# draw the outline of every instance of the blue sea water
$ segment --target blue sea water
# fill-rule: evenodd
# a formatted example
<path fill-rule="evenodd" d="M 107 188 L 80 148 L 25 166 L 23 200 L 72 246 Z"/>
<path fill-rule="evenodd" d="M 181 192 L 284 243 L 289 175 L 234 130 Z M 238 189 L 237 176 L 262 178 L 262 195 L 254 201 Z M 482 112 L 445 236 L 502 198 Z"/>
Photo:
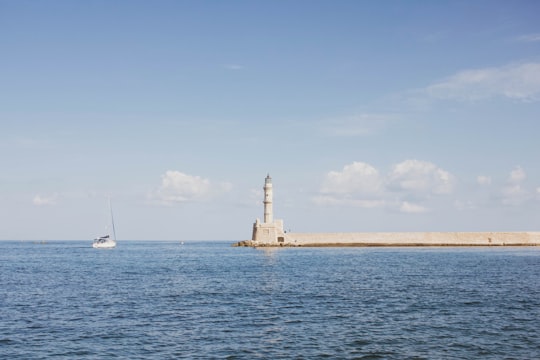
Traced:
<path fill-rule="evenodd" d="M 272 249 L 233 248 L 226 242 L 121 242 L 115 250 L 92 249 L 90 242 L 0 242 L 0 359 L 325 359 L 540 359 L 540 247 L 497 248 L 294 248 Z"/>

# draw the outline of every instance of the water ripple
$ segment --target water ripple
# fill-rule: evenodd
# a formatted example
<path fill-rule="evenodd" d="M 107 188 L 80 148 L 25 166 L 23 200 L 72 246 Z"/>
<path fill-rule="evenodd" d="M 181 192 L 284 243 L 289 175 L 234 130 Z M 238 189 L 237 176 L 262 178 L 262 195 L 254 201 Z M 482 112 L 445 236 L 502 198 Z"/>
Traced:
<path fill-rule="evenodd" d="M 19 359 L 100 359 L 104 358 L 155 359 L 275 359 L 404 359 L 472 359 L 527 359 L 540 358 L 540 248 L 475 249 L 393 249 L 361 248 L 281 249 L 270 251 L 231 247 L 225 243 L 187 243 L 183 246 L 166 242 L 127 242 L 112 251 L 98 251 L 78 242 L 51 243 L 46 246 L 24 243 L 0 242 L 0 358 Z"/>

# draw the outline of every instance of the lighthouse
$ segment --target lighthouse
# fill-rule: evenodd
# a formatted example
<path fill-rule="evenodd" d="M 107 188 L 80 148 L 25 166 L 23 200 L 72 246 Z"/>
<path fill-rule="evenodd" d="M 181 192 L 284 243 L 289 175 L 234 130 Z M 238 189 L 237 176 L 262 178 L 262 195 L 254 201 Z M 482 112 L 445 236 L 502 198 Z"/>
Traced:
<path fill-rule="evenodd" d="M 265 179 L 265 182 L 263 190 L 264 190 L 264 223 L 268 224 L 273 222 L 273 215 L 272 200 L 273 196 L 272 189 L 272 180 L 269 173 Z"/>
<path fill-rule="evenodd" d="M 264 215 L 262 224 L 258 218 L 253 225 L 252 240 L 261 245 L 283 244 L 285 241 L 286 235 L 283 230 L 283 220 L 274 220 L 273 215 L 273 194 L 272 179 L 268 173 L 265 179 L 263 190 L 264 190 L 264 197 L 263 201 L 264 207 Z"/>

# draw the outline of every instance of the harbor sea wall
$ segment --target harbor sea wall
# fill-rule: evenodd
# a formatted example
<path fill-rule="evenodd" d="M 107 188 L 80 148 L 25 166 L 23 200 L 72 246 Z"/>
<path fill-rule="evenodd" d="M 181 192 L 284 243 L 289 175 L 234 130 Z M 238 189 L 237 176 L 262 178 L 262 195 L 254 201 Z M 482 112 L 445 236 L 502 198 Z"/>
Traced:
<path fill-rule="evenodd" d="M 238 242 L 232 246 L 274 247 L 288 246 L 292 247 L 353 246 L 540 246 L 540 232 L 371 232 L 349 233 L 288 233 L 284 231 L 283 220 L 273 219 L 273 202 L 272 197 L 273 193 L 272 178 L 267 174 L 264 187 L 264 217 L 262 223 L 258 218 L 253 225 L 252 239 Z"/>
<path fill-rule="evenodd" d="M 393 232 L 367 233 L 287 233 L 278 239 L 265 239 L 257 241 L 253 240 L 240 242 L 235 245 L 239 246 L 285 246 L 312 247 L 335 246 L 540 246 L 540 232 Z"/>

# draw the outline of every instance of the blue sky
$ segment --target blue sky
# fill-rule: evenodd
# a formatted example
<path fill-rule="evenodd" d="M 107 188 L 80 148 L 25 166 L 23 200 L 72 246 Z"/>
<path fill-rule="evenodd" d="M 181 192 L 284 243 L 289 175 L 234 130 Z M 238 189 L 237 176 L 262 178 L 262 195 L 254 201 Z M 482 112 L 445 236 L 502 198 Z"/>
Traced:
<path fill-rule="evenodd" d="M 540 230 L 540 170 L 538 164 L 540 125 L 540 3 L 534 1 L 30 1 L 0 1 L 0 240 L 90 239 L 104 232 L 107 224 L 107 198 L 111 196 L 119 239 L 206 240 L 243 240 L 250 237 L 253 220 L 262 217 L 262 186 L 267 172 L 273 177 L 275 218 L 283 218 L 287 230 L 303 232 L 376 231 L 505 231 Z"/>

